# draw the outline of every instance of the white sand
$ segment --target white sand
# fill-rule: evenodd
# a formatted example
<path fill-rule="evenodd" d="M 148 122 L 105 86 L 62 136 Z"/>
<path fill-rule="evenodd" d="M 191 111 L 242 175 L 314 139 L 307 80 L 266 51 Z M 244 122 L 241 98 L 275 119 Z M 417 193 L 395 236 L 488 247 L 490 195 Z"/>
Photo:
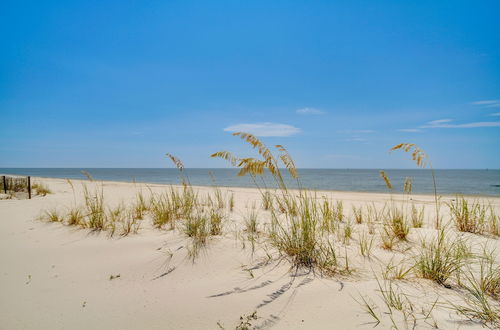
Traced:
<path fill-rule="evenodd" d="M 406 255 L 401 252 L 388 252 L 375 245 L 373 258 L 369 261 L 358 254 L 357 233 L 363 231 L 366 225 L 355 225 L 355 234 L 348 247 L 355 272 L 353 276 L 328 278 L 303 271 L 294 272 L 287 261 L 263 263 L 266 253 L 260 246 L 252 257 L 250 246 L 234 233 L 253 203 L 260 207 L 259 190 L 242 188 L 221 188 L 224 193 L 234 192 L 236 205 L 225 224 L 223 236 L 211 239 L 206 250 L 193 262 L 187 256 L 189 241 L 180 230 L 171 231 L 152 229 L 147 218 L 139 234 L 121 238 L 109 238 L 106 233 L 91 233 L 87 230 L 35 220 L 43 211 L 55 207 L 64 210 L 74 204 L 74 196 L 69 184 L 62 179 L 37 179 L 47 184 L 54 193 L 44 197 L 36 196 L 31 200 L 0 200 L 0 329 L 219 329 L 218 323 L 226 329 L 233 329 L 239 324 L 241 316 L 257 311 L 258 320 L 250 320 L 253 326 L 280 329 L 341 329 L 372 328 L 371 319 L 353 298 L 359 299 L 359 293 L 369 296 L 383 309 L 383 304 L 377 297 L 377 284 L 372 273 L 380 277 L 380 265 L 393 257 L 402 259 Z M 434 283 L 411 276 L 410 280 L 397 282 L 416 304 L 424 307 L 438 297 L 455 300 L 456 292 Z M 149 191 L 144 184 L 104 182 L 105 200 L 110 205 L 116 205 L 121 201 L 129 202 L 140 188 L 149 196 Z M 338 192 L 318 193 L 318 197 L 325 195 L 343 200 L 346 214 L 350 213 L 351 205 L 382 204 L 390 199 L 389 194 Z M 460 318 L 451 311 L 440 308 L 434 310 L 433 316 L 439 327 L 445 329 L 482 327 L 469 322 L 459 322 Z M 416 243 L 422 237 L 429 237 L 435 232 L 431 225 L 433 196 L 412 196 L 419 203 L 428 204 L 425 228 L 411 230 L 410 242 Z M 487 241 L 500 252 L 499 240 L 465 233 L 474 247 Z M 81 182 L 75 181 L 77 202 L 83 200 Z M 390 327 L 389 315 L 383 315 L 384 321 L 378 328 Z M 498 211 L 500 207 L 500 198 L 489 198 Z M 152 191 L 162 191 L 166 186 L 148 185 Z M 419 323 L 419 328 L 430 327 L 433 321 Z M 442 211 L 448 218 L 448 207 L 442 206 Z M 212 188 L 201 187 L 200 192 L 208 192 Z M 110 275 L 120 274 L 119 278 L 110 280 Z M 259 209 L 259 213 L 264 219 L 267 213 Z"/>

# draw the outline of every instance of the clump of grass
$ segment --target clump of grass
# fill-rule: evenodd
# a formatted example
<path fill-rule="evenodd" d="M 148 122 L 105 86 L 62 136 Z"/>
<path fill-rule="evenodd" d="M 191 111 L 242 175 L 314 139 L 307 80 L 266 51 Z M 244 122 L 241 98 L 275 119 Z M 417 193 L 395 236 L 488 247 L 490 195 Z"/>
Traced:
<path fill-rule="evenodd" d="M 359 235 L 358 240 L 360 254 L 364 257 L 370 258 L 373 247 L 374 240 L 373 236 L 367 234 L 363 232 L 363 233 Z"/>
<path fill-rule="evenodd" d="M 110 208 L 108 211 L 107 218 L 106 216 L 107 222 L 107 229 L 110 230 L 110 236 L 113 236 L 117 228 L 117 225 L 124 222 L 125 218 L 125 209 L 122 203 L 116 207 L 112 209 Z"/>
<path fill-rule="evenodd" d="M 468 254 L 465 250 L 465 245 L 459 240 L 450 240 L 446 238 L 444 230 L 440 230 L 438 237 L 427 244 L 423 243 L 420 251 L 415 263 L 414 268 L 418 276 L 423 278 L 432 280 L 439 284 L 444 285 L 447 280 L 453 275 L 458 273 L 464 264 Z"/>
<path fill-rule="evenodd" d="M 252 210 L 245 219 L 245 231 L 250 234 L 254 235 L 258 233 L 258 213 L 254 210 Z"/>
<path fill-rule="evenodd" d="M 297 205 L 297 198 L 294 196 L 286 192 L 287 193 L 284 193 L 280 196 L 276 196 L 276 204 L 279 211 L 284 214 L 287 214 L 294 217 L 298 215 L 299 210 L 298 209 L 299 205 Z"/>
<path fill-rule="evenodd" d="M 96 188 L 93 194 L 91 194 L 86 186 L 84 186 L 84 192 L 85 206 L 88 219 L 87 223 L 88 227 L 94 230 L 102 230 L 106 229 L 106 224 L 107 220 L 105 211 L 103 189 Z"/>
<path fill-rule="evenodd" d="M 335 227 L 334 220 L 335 220 L 334 211 L 331 205 L 330 206 L 330 201 L 326 198 L 324 198 L 322 203 L 321 210 L 322 224 L 321 222 L 322 229 L 331 232 L 333 232 Z"/>
<path fill-rule="evenodd" d="M 343 236 L 342 238 L 345 245 L 349 244 L 351 237 L 352 239 L 353 229 L 352 224 L 349 222 L 348 222 L 343 226 L 343 230 L 342 232 Z"/>
<path fill-rule="evenodd" d="M 478 321 L 491 328 L 500 328 L 500 303 L 489 298 L 482 286 L 481 280 L 477 280 L 471 271 L 470 273 L 466 275 L 467 283 L 462 285 L 467 293 L 464 298 L 465 305 L 459 305 L 450 303 L 452 309 L 456 311 L 458 314 L 463 316 L 472 321 Z"/>
<path fill-rule="evenodd" d="M 335 207 L 333 211 L 333 215 L 334 219 L 340 222 L 341 222 L 344 220 L 343 203 L 342 201 L 338 201 L 335 203 Z"/>
<path fill-rule="evenodd" d="M 492 205 L 490 205 L 489 208 L 489 216 L 487 222 L 487 230 L 489 234 L 496 236 L 500 236 L 500 217 L 496 214 Z"/>
<path fill-rule="evenodd" d="M 140 226 L 140 222 L 138 220 L 135 216 L 136 209 L 133 207 L 131 210 L 126 208 L 123 204 L 120 204 L 114 208 L 110 208 L 107 215 L 107 228 L 110 232 L 110 236 L 113 236 L 117 230 L 120 230 L 119 235 L 122 236 L 126 236 L 132 233 L 136 234 L 139 230 Z"/>
<path fill-rule="evenodd" d="M 278 157 L 274 156 L 270 149 L 261 142 L 258 138 L 251 134 L 238 132 L 232 135 L 238 136 L 250 144 L 263 159 L 249 158 L 239 158 L 226 151 L 214 153 L 211 157 L 218 157 L 227 160 L 234 166 L 240 169 L 238 175 L 244 175 L 249 174 L 253 176 L 262 175 L 266 169 L 280 190 L 280 194 L 275 197 L 276 209 L 268 205 L 271 212 L 271 223 L 268 233 L 270 243 L 282 256 L 286 256 L 295 267 L 315 268 L 326 273 L 334 273 L 338 271 L 338 262 L 335 249 L 328 237 L 325 230 L 321 229 L 323 223 L 320 207 L 314 198 L 305 190 L 301 187 L 295 164 L 285 148 L 280 145 L 275 146 L 279 153 Z M 298 193 L 291 193 L 284 181 L 280 166 L 281 164 L 286 169 L 292 178 L 296 180 L 299 188 Z M 342 207 L 337 206 L 337 218 L 343 220 Z M 346 258 L 346 270 L 348 268 Z"/>
<path fill-rule="evenodd" d="M 138 192 L 136 196 L 136 198 L 133 204 L 132 205 L 132 217 L 135 219 L 143 219 L 146 213 L 149 209 L 149 207 L 144 196 L 142 192 Z"/>
<path fill-rule="evenodd" d="M 53 209 L 47 210 L 45 211 L 41 217 L 41 219 L 50 222 L 63 222 L 64 220 L 64 218 L 56 208 L 51 208 Z"/>
<path fill-rule="evenodd" d="M 85 217 L 83 212 L 81 208 L 76 207 L 72 207 L 68 212 L 66 218 L 66 224 L 70 226 L 80 226 L 84 227 L 85 225 Z"/>
<path fill-rule="evenodd" d="M 392 207 L 387 214 L 388 219 L 386 222 L 386 227 L 392 231 L 392 234 L 400 240 L 406 241 L 410 230 L 410 227 L 406 219 L 402 210 L 396 207 Z"/>
<path fill-rule="evenodd" d="M 272 227 L 270 235 L 272 245 L 282 252 L 291 257 L 294 264 L 300 266 L 312 267 L 317 264 L 319 259 L 318 238 L 319 232 L 317 229 L 319 225 L 319 217 L 314 212 L 318 210 L 312 207 L 312 200 L 308 198 L 300 200 L 301 206 L 298 208 L 300 213 L 298 216 L 294 216 L 286 215 L 287 221 L 283 224 L 274 212 L 272 214 Z"/>
<path fill-rule="evenodd" d="M 494 263 L 496 259 L 495 251 L 488 251 L 485 246 L 483 250 L 483 255 L 479 257 L 479 272 L 478 283 L 482 291 L 494 298 L 496 301 L 500 300 L 500 265 Z"/>
<path fill-rule="evenodd" d="M 384 249 L 388 250 L 392 250 L 394 246 L 396 239 L 393 232 L 388 226 L 384 226 L 382 229 L 380 234 L 382 243 L 381 247 Z"/>
<path fill-rule="evenodd" d="M 253 210 L 245 217 L 244 226 L 245 224 L 244 230 L 246 234 L 248 240 L 251 244 L 252 248 L 252 252 L 255 251 L 255 246 L 259 233 L 258 213 L 254 210 Z"/>
<path fill-rule="evenodd" d="M 417 309 L 417 307 L 401 289 L 390 280 L 385 280 L 382 282 L 376 277 L 378 288 L 379 297 L 385 306 L 384 310 L 370 300 L 361 295 L 362 301 L 356 301 L 362 306 L 366 313 L 374 319 L 375 327 L 386 321 L 380 315 L 387 315 L 389 319 L 390 324 L 384 324 L 384 328 L 399 329 L 402 327 L 409 329 L 419 328 L 420 322 L 424 322 L 428 325 L 433 325 L 428 323 L 428 319 L 432 317 L 432 312 L 437 304 L 437 300 L 427 309 L 425 308 Z M 380 309 L 381 313 L 376 311 Z M 437 327 L 434 321 L 434 327 Z"/>
<path fill-rule="evenodd" d="M 220 189 L 217 187 L 216 189 L 215 187 L 214 198 L 215 196 L 213 207 L 217 208 L 218 209 L 223 209 L 225 205 L 224 198 L 222 193 Z"/>
<path fill-rule="evenodd" d="M 262 194 L 262 208 L 265 210 L 269 210 L 273 208 L 273 195 L 268 191 L 264 191 Z"/>
<path fill-rule="evenodd" d="M 425 206 L 423 206 L 419 209 L 413 204 L 412 203 L 411 212 L 411 218 L 412 226 L 415 228 L 422 228 L 423 226 L 424 216 Z"/>
<path fill-rule="evenodd" d="M 170 228 L 173 229 L 175 225 L 174 223 L 175 217 L 175 211 L 168 194 L 159 194 L 152 197 L 150 201 L 150 213 L 152 218 L 153 224 L 156 228 L 163 228 L 165 225 L 170 224 Z"/>
<path fill-rule="evenodd" d="M 32 186 L 33 189 L 36 190 L 36 195 L 45 196 L 48 194 L 52 194 L 52 192 L 48 187 L 47 185 L 42 182 L 34 182 Z"/>
<path fill-rule="evenodd" d="M 210 235 L 221 235 L 222 233 L 223 214 L 218 210 L 211 209 L 210 214 Z"/>
<path fill-rule="evenodd" d="M 200 249 L 204 247 L 207 243 L 209 237 L 211 233 L 211 222 L 210 218 L 206 213 L 202 211 L 198 211 L 191 215 L 185 220 L 183 229 L 186 235 L 191 238 L 191 245 L 189 249 L 189 254 L 193 259 L 198 256 Z"/>
<path fill-rule="evenodd" d="M 125 216 L 120 223 L 121 225 L 121 230 L 120 235 L 122 236 L 126 236 L 132 233 L 137 234 L 140 228 L 140 226 L 141 222 L 131 214 L 129 213 L 125 215 Z"/>
<path fill-rule="evenodd" d="M 356 206 L 352 206 L 352 208 L 354 219 L 357 224 L 361 224 L 363 221 L 363 211 L 361 205 L 358 209 Z"/>
<path fill-rule="evenodd" d="M 486 222 L 487 212 L 487 207 L 483 205 L 476 201 L 470 202 L 463 197 L 457 197 L 456 199 L 448 204 L 452 218 L 458 230 L 464 232 L 476 233 L 480 234 L 483 233 Z"/>

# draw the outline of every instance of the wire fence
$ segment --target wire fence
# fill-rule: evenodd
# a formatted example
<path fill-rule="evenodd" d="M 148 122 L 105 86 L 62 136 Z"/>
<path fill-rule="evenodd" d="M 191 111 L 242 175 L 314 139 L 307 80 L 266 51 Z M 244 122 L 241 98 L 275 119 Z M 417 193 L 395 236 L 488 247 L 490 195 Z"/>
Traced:
<path fill-rule="evenodd" d="M 28 199 L 31 199 L 32 195 L 31 176 L 10 176 L 2 175 L 0 182 L 0 193 L 9 194 L 13 194 L 17 196 L 21 196 L 27 194 Z"/>

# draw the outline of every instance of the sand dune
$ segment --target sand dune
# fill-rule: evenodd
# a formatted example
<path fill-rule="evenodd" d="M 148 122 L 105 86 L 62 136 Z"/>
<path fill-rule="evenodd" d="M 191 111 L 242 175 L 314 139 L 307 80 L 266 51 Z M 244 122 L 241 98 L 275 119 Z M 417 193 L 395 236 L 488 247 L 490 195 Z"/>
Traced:
<path fill-rule="evenodd" d="M 383 250 L 376 239 L 371 259 L 359 254 L 358 235 L 367 230 L 366 224 L 353 224 L 353 237 L 343 248 L 351 261 L 352 274 L 329 277 L 307 269 L 292 269 L 286 258 L 277 259 L 277 253 L 262 239 L 253 252 L 243 234 L 242 223 L 254 205 L 260 221 L 267 222 L 269 212 L 261 209 L 261 194 L 257 189 L 237 188 L 220 188 L 224 195 L 234 194 L 235 207 L 232 213 L 227 209 L 222 235 L 211 237 L 205 247 L 194 261 L 188 254 L 190 239 L 179 230 L 154 229 L 148 216 L 142 222 L 138 234 L 111 237 L 105 232 L 98 232 L 37 220 L 44 210 L 58 208 L 62 212 L 83 199 L 83 183 L 93 185 L 87 181 L 73 181 L 75 194 L 66 180 L 38 178 L 54 192 L 44 197 L 36 196 L 31 200 L 0 200 L 0 329 L 220 329 L 233 329 L 248 319 L 251 328 L 300 329 L 340 329 L 373 328 L 373 320 L 358 302 L 362 295 L 377 305 L 382 319 L 379 328 L 391 327 L 390 315 L 384 313 L 384 305 L 379 296 L 377 278 L 383 283 L 382 273 L 391 258 L 396 263 L 413 255 L 405 248 L 418 245 L 420 239 L 432 237 L 436 232 L 432 225 L 433 213 L 433 196 L 415 195 L 411 199 L 418 205 L 427 205 L 424 228 L 411 228 L 408 243 L 402 243 L 393 251 Z M 438 299 L 440 304 L 428 319 L 418 321 L 418 328 L 432 328 L 436 323 L 441 329 L 482 328 L 481 324 L 468 321 L 443 305 L 448 301 L 460 303 L 464 293 L 459 289 L 445 287 L 410 274 L 407 279 L 394 282 L 418 310 L 427 309 Z M 379 208 L 392 199 L 397 203 L 404 203 L 404 195 L 339 192 L 316 192 L 318 198 L 324 196 L 343 201 L 346 218 L 351 219 L 351 206 L 374 205 Z M 111 182 L 103 182 L 105 203 L 109 206 L 130 202 L 141 189 L 146 196 L 165 190 L 166 186 Z M 464 233 L 469 245 L 477 251 L 486 243 L 500 251 L 499 240 L 483 235 Z M 402 329 L 407 324 L 401 314 L 393 313 L 394 320 Z M 499 213 L 500 198 L 482 198 L 483 202 L 489 201 Z M 195 187 L 200 194 L 212 192 L 210 187 Z M 449 222 L 448 208 L 443 206 L 444 221 Z M 450 224 L 450 234 L 459 235 Z M 455 197 L 443 197 L 443 203 Z"/>

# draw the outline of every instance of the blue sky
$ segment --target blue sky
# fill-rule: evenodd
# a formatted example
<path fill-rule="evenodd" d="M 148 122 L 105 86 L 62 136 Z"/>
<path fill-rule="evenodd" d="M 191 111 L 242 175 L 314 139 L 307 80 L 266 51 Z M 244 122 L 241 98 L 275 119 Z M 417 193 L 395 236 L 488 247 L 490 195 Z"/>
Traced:
<path fill-rule="evenodd" d="M 403 154 L 388 154 L 388 148 L 401 142 L 414 142 L 426 150 L 436 168 L 500 168 L 500 1 L 41 1 L 4 1 L 0 6 L 0 111 L 2 127 L 0 131 L 0 167 L 170 167 L 164 153 L 169 152 L 181 158 L 188 167 L 224 167 L 225 162 L 207 157 L 211 152 L 229 150 L 241 155 L 249 154 L 248 148 L 229 132 L 245 130 L 258 134 L 269 145 L 282 144 L 289 148 L 299 167 L 332 168 L 414 168 L 413 164 Z"/>

